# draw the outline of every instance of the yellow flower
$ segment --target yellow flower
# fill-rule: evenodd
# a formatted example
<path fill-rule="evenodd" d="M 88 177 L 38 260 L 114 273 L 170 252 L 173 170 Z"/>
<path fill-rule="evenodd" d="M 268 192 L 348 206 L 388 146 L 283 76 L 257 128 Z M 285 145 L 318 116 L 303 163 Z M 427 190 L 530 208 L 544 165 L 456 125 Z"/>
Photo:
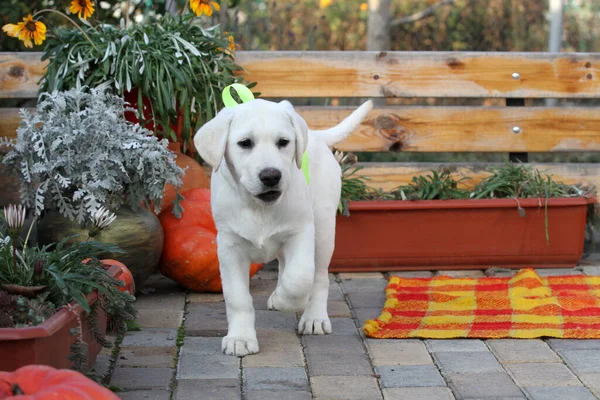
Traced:
<path fill-rule="evenodd" d="M 365 2 L 364 2 L 360 4 L 360 10 L 363 11 L 363 12 L 368 10 L 368 4 Z"/>
<path fill-rule="evenodd" d="M 332 0 L 320 0 L 319 3 L 319 7 L 320 9 L 324 9 L 328 7 L 332 2 Z"/>
<path fill-rule="evenodd" d="M 215 11 L 220 11 L 220 5 L 216 1 L 208 0 L 190 0 L 190 8 L 197 16 L 201 16 L 203 14 L 210 16 L 213 14 L 213 7 Z"/>
<path fill-rule="evenodd" d="M 228 38 L 229 46 L 228 46 L 231 51 L 235 51 L 236 47 L 235 46 L 234 37 L 231 35 L 229 35 Z"/>
<path fill-rule="evenodd" d="M 90 0 L 71 0 L 71 4 L 69 9 L 72 14 L 78 14 L 78 18 L 88 19 L 94 12 L 94 3 Z"/>
<path fill-rule="evenodd" d="M 32 40 L 38 45 L 42 44 L 46 37 L 46 27 L 42 22 L 34 20 L 31 14 L 30 14 L 17 24 L 7 24 L 3 26 L 2 30 L 7 33 L 8 36 L 17 38 L 23 42 L 25 46 L 30 48 L 33 47 Z"/>

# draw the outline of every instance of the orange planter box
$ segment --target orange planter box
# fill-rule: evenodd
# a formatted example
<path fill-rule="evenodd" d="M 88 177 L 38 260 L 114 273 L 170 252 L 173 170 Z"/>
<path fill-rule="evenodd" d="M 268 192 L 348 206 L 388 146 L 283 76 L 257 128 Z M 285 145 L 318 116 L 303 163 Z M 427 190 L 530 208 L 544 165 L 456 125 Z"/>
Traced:
<path fill-rule="evenodd" d="M 77 336 L 71 335 L 70 329 L 78 327 L 77 317 L 72 313 L 63 308 L 57 312 L 41 324 L 36 326 L 21 328 L 0 328 L 0 371 L 13 371 L 23 366 L 33 364 L 47 365 L 59 369 L 71 368 L 72 363 L 67 357 L 71 352 L 70 347 L 74 342 Z M 94 338 L 86 320 L 87 316 L 84 311 L 77 303 L 73 302 L 72 307 L 82 319 L 83 331 L 83 339 L 88 345 L 88 367 L 92 367 L 102 347 Z M 106 333 L 107 316 L 103 309 L 99 308 L 97 313 L 99 329 L 102 333 Z M 118 267 L 113 266 L 107 271 L 113 278 L 119 278 L 122 272 Z M 93 305 L 98 299 L 97 290 L 87 296 L 88 304 Z"/>
<path fill-rule="evenodd" d="M 329 272 L 449 269 L 482 269 L 490 267 L 517 268 L 528 266 L 549 268 L 554 267 L 574 267 L 582 257 L 588 205 L 596 202 L 595 198 L 549 198 L 547 209 L 549 242 L 546 238 L 546 199 L 519 199 L 519 203 L 526 213 L 525 217 L 518 214 L 516 199 L 405 201 L 358 201 L 349 203 L 350 217 L 338 215 L 336 231 L 336 245 Z"/>

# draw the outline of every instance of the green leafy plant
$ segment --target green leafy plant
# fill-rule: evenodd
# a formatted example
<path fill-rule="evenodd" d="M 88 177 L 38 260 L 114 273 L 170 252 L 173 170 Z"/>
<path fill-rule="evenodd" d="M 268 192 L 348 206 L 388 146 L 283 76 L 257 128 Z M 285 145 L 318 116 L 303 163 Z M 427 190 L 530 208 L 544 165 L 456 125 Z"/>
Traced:
<path fill-rule="evenodd" d="M 218 26 L 205 29 L 197 23 L 193 13 L 175 17 L 170 15 L 127 27 L 107 25 L 85 26 L 81 30 L 64 28 L 56 30 L 54 38 L 49 36 L 42 59 L 50 61 L 40 86 L 40 91 L 68 90 L 75 87 L 86 86 L 94 87 L 107 82 L 115 93 L 136 103 L 142 126 L 147 123 L 159 136 L 183 143 L 183 151 L 193 148 L 192 135 L 201 125 L 211 119 L 222 107 L 221 92 L 224 87 L 233 83 L 243 83 L 243 77 L 234 74 L 242 69 L 235 61 L 233 54 L 234 46 L 232 37 L 223 34 Z M 181 129 L 181 138 L 175 134 Z"/>
<path fill-rule="evenodd" d="M 108 274 L 98 257 L 105 252 L 121 253 L 120 249 L 113 245 L 89 240 L 81 242 L 71 242 L 72 237 L 68 237 L 57 243 L 41 247 L 31 247 L 27 245 L 27 236 L 25 240 L 20 239 L 20 231 L 23 227 L 24 213 L 21 207 L 15 209 L 7 209 L 3 215 L 4 222 L 1 226 L 0 255 L 0 323 L 5 327 L 16 327 L 37 325 L 43 322 L 57 310 L 63 308 L 72 311 L 72 302 L 77 303 L 88 315 L 87 319 L 92 333 L 98 342 L 107 348 L 113 345 L 99 329 L 97 315 L 98 307 L 102 308 L 109 317 L 109 332 L 121 335 L 127 331 L 127 321 L 133 321 L 137 315 L 134 305 L 135 298 L 126 291 L 119 290 L 125 284 Z M 72 332 L 77 338 L 71 349 L 75 369 L 86 370 L 87 346 L 82 338 L 83 324 L 79 319 L 79 327 Z M 95 290 L 98 292 L 99 300 L 91 307 L 85 297 Z"/>
<path fill-rule="evenodd" d="M 470 178 L 462 178 L 458 180 L 454 179 L 452 171 L 448 169 L 442 169 L 438 171 L 433 170 L 429 175 L 414 176 L 410 184 L 391 191 L 394 195 L 394 199 L 411 200 L 437 200 L 464 199 L 469 197 L 469 191 L 459 187 L 459 183 Z"/>
<path fill-rule="evenodd" d="M 114 210 L 125 204 L 135 210 L 143 203 L 158 212 L 166 183 L 180 187 L 183 170 L 175 164 L 175 154 L 167 148 L 168 140 L 159 140 L 148 130 L 125 120 L 124 115 L 126 108 L 122 98 L 109 93 L 105 84 L 93 89 L 86 88 L 42 94 L 35 115 L 21 109 L 22 120 L 17 132 L 17 138 L 11 151 L 4 157 L 3 163 L 21 175 L 20 193 L 22 202 L 35 210 L 35 215 L 40 216 L 44 210 L 55 209 L 68 218 L 83 224 L 103 207 Z M 176 195 L 174 213 L 181 213 L 179 202 L 182 196 Z"/>
<path fill-rule="evenodd" d="M 535 168 L 521 164 L 506 163 L 505 165 L 490 168 L 491 175 L 483 179 L 475 188 L 473 192 L 472 197 L 476 199 L 489 198 L 541 198 L 564 197 L 577 197 L 591 194 L 589 189 L 583 188 L 577 185 L 569 185 L 559 182 L 554 181 L 550 175 L 544 174 Z"/>

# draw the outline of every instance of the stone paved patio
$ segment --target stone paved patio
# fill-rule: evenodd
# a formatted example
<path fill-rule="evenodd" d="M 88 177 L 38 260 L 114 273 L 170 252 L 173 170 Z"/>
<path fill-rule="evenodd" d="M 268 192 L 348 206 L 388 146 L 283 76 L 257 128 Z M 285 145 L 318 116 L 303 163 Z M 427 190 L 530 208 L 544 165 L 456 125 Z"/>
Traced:
<path fill-rule="evenodd" d="M 95 368 L 112 385 L 120 388 L 119 397 L 128 400 L 216 400 L 295 399 L 420 400 L 480 399 L 583 400 L 600 399 L 600 340 L 376 340 L 365 338 L 360 329 L 364 321 L 378 316 L 383 304 L 387 273 L 343 273 L 330 275 L 331 289 L 329 308 L 334 334 L 325 336 L 298 336 L 295 331 L 297 320 L 296 314 L 266 311 L 266 300 L 276 284 L 276 266 L 266 265 L 251 281 L 256 311 L 257 329 L 261 352 L 241 359 L 220 354 L 220 339 L 226 332 L 225 306 L 221 295 L 187 293 L 163 276 L 155 275 L 138 296 L 140 331 L 131 331 L 124 337 L 118 354 L 102 353 Z M 581 273 L 600 275 L 600 267 L 589 266 L 566 270 L 537 270 L 542 274 Z M 454 271 L 442 273 L 456 276 L 483 275 L 484 271 Z M 432 276 L 432 271 L 390 273 L 405 276 Z M 511 272 L 487 270 L 488 274 L 505 274 Z"/>

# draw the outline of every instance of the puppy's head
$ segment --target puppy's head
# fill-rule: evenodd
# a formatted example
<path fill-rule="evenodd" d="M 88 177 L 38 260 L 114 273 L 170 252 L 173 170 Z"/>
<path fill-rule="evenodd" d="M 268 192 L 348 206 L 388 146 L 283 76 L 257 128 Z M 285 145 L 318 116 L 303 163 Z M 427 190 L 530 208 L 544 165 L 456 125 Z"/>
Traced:
<path fill-rule="evenodd" d="M 258 201 L 265 204 L 275 203 L 288 188 L 292 169 L 301 167 L 302 157 L 307 145 L 308 128 L 305 121 L 297 114 L 290 103 L 286 101 L 278 103 L 257 99 L 237 106 L 221 110 L 216 117 L 199 129 L 194 138 L 194 144 L 201 157 L 217 171 L 224 164 L 230 169 L 243 189 Z"/>

